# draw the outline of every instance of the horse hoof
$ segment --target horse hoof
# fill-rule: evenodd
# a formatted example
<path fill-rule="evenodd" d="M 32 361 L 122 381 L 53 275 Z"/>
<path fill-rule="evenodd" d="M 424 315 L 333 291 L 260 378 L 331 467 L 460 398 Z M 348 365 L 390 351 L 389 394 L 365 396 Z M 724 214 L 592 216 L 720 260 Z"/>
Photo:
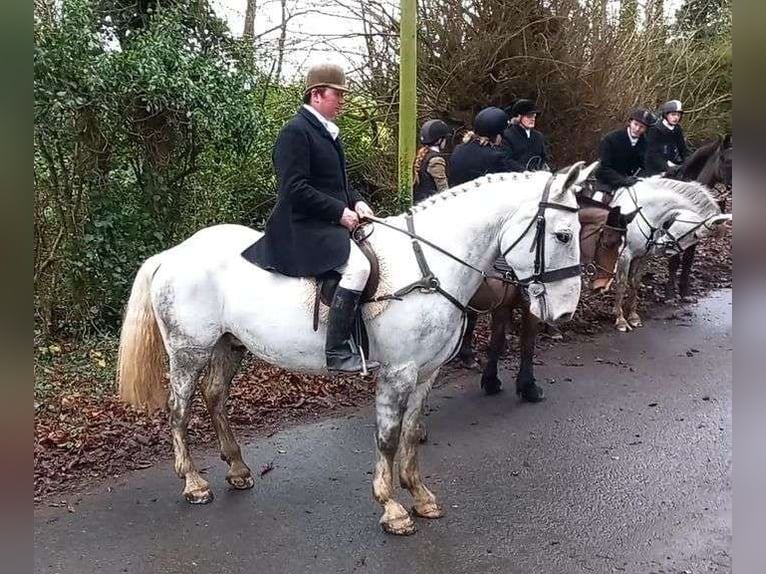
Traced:
<path fill-rule="evenodd" d="M 412 509 L 413 514 L 419 517 L 429 519 L 437 519 L 442 518 L 445 514 L 440 505 L 434 502 L 430 502 L 419 506 L 414 505 Z"/>
<path fill-rule="evenodd" d="M 214 497 L 213 492 L 209 489 L 204 490 L 198 490 L 186 492 L 184 494 L 185 499 L 188 503 L 197 505 L 198 504 L 207 504 L 213 501 Z"/>
<path fill-rule="evenodd" d="M 252 476 L 227 476 L 226 479 L 229 484 L 233 489 L 238 490 L 243 490 L 252 489 L 255 483 Z"/>
<path fill-rule="evenodd" d="M 427 442 L 428 436 L 428 432 L 425 424 L 421 421 L 419 421 L 416 426 L 414 430 L 414 436 L 417 441 L 421 444 Z"/>
<path fill-rule="evenodd" d="M 486 378 L 482 378 L 481 386 L 484 390 L 486 395 L 494 395 L 500 393 L 502 390 L 502 382 L 496 377 L 490 377 Z"/>
<path fill-rule="evenodd" d="M 384 521 L 381 522 L 381 526 L 384 532 L 394 535 L 401 536 L 408 536 L 414 534 L 417 530 L 415 523 L 409 515 L 395 518 Z"/>
<path fill-rule="evenodd" d="M 628 324 L 633 328 L 639 328 L 643 326 L 642 320 L 637 316 L 628 319 Z"/>
<path fill-rule="evenodd" d="M 630 331 L 632 329 L 626 321 L 621 321 L 623 322 L 617 322 L 615 326 L 618 331 L 623 332 L 625 333 Z"/>
<path fill-rule="evenodd" d="M 541 401 L 545 398 L 543 389 L 539 386 L 533 383 L 532 384 L 526 385 L 517 389 L 517 394 L 521 397 L 523 401 L 532 403 L 536 403 Z"/>

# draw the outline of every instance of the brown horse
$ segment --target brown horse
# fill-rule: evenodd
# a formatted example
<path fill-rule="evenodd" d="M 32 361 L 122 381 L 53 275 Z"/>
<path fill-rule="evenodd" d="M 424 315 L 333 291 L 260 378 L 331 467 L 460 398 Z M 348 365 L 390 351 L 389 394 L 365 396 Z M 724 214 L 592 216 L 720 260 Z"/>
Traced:
<path fill-rule="evenodd" d="M 694 152 L 679 166 L 670 169 L 666 172 L 665 177 L 686 181 L 697 181 L 711 188 L 721 183 L 731 190 L 732 182 L 732 169 L 733 147 L 731 134 L 718 138 L 703 145 Z M 678 293 L 683 300 L 689 296 L 689 280 L 696 249 L 696 243 L 679 254 L 669 257 L 668 280 L 665 286 L 665 299 L 673 299 L 676 294 L 676 282 L 677 270 L 681 267 L 680 279 L 678 283 Z M 721 211 L 725 212 L 725 205 L 721 203 Z"/>
<path fill-rule="evenodd" d="M 524 401 L 537 402 L 543 399 L 543 389 L 534 382 L 533 361 L 536 338 L 542 324 L 529 312 L 529 306 L 522 289 L 499 279 L 490 279 L 483 283 L 468 305 L 475 312 L 469 313 L 468 324 L 457 359 L 465 367 L 473 368 L 477 365 L 471 345 L 473 331 L 479 313 L 491 312 L 491 332 L 487 361 L 482 374 L 481 385 L 487 394 L 494 394 L 500 391 L 502 384 L 497 375 L 497 367 L 500 354 L 504 348 L 506 327 L 510 322 L 513 309 L 519 308 L 522 314 L 520 351 L 521 355 L 520 369 L 516 381 L 516 391 Z M 606 291 L 611 285 L 617 260 L 627 226 L 636 214 L 622 215 L 618 206 L 613 208 L 584 196 L 578 196 L 579 205 L 581 262 L 590 278 L 590 288 L 595 291 Z"/>

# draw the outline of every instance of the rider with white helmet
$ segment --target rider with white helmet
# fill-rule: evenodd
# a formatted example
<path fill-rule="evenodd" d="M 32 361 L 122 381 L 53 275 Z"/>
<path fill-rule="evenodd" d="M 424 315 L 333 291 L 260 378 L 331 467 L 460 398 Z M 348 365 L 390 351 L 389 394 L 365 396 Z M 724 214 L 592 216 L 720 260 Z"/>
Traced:
<path fill-rule="evenodd" d="M 647 146 L 645 162 L 646 174 L 651 175 L 663 173 L 671 167 L 679 165 L 688 157 L 689 153 L 686 143 L 684 134 L 680 124 L 684 112 L 682 104 L 679 100 L 671 100 L 662 104 L 659 110 L 662 120 L 648 130 L 646 137 L 647 141 Z"/>

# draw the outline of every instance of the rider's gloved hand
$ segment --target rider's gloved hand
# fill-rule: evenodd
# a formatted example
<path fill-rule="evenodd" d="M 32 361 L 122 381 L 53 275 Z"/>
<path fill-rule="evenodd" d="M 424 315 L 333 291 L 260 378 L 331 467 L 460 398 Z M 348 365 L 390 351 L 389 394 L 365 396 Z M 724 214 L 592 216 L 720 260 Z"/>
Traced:
<path fill-rule="evenodd" d="M 356 211 L 353 211 L 347 208 L 345 208 L 342 215 L 340 220 L 340 224 L 350 231 L 353 231 L 359 224 L 359 216 Z"/>
<path fill-rule="evenodd" d="M 354 207 L 355 211 L 361 220 L 362 218 L 374 216 L 374 212 L 366 203 L 362 201 L 358 201 Z"/>

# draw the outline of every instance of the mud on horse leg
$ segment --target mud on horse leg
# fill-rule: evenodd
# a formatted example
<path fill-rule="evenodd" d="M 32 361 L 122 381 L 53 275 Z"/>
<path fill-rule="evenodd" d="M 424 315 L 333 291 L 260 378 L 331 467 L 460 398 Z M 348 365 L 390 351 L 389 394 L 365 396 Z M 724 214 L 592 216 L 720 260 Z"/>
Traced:
<path fill-rule="evenodd" d="M 408 490 L 414 498 L 413 513 L 418 516 L 433 519 L 442 517 L 444 513 L 435 496 L 424 484 L 420 473 L 417 452 L 420 439 L 420 418 L 424 402 L 438 373 L 438 371 L 418 382 L 416 389 L 410 395 L 404 416 L 399 447 L 399 471 L 400 485 Z"/>
<path fill-rule="evenodd" d="M 196 468 L 189 452 L 187 441 L 187 433 L 191 412 L 191 400 L 196 389 L 198 377 L 208 360 L 208 353 L 193 349 L 180 348 L 173 351 L 170 355 L 170 423 L 173 441 L 175 460 L 175 470 L 179 477 L 185 481 L 184 496 L 189 503 L 196 504 L 204 504 L 213 501 L 213 494 L 206 480 L 204 480 Z"/>
<path fill-rule="evenodd" d="M 398 535 L 410 535 L 416 531 L 416 526 L 406 509 L 394 499 L 394 485 L 393 481 L 394 461 L 399 446 L 403 416 L 408 403 L 409 395 L 414 390 L 417 379 L 417 371 L 413 365 L 399 369 L 381 369 L 378 379 L 375 405 L 376 411 L 376 437 L 377 459 L 372 483 L 374 499 L 383 507 L 383 514 L 380 519 L 380 525 L 385 532 Z"/>
<path fill-rule="evenodd" d="M 230 385 L 245 353 L 245 348 L 227 335 L 219 340 L 214 349 L 207 375 L 203 380 L 202 387 L 203 394 L 219 443 L 221 459 L 229 465 L 229 469 L 226 480 L 234 489 L 241 490 L 252 488 L 254 483 L 251 471 L 242 459 L 241 450 L 230 427 L 226 411 L 226 405 Z"/>

